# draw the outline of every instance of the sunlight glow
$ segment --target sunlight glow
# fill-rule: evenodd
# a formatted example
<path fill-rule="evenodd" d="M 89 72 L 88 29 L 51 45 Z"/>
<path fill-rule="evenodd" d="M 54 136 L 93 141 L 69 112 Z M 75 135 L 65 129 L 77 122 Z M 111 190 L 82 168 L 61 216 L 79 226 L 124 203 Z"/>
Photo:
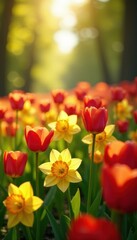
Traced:
<path fill-rule="evenodd" d="M 70 53 L 77 44 L 78 44 L 79 40 L 77 35 L 73 32 L 73 28 L 74 28 L 77 22 L 76 16 L 75 15 L 71 8 L 71 6 L 75 6 L 79 7 L 87 2 L 89 0 L 53 0 L 52 6 L 51 7 L 51 11 L 54 16 L 58 18 L 60 28 L 61 29 L 54 34 L 54 39 L 57 44 L 59 49 L 61 53 L 66 53 L 64 54 Z"/>
<path fill-rule="evenodd" d="M 57 32 L 56 32 L 54 36 L 55 42 L 57 43 L 59 50 L 63 53 L 70 53 L 75 46 L 77 45 L 79 40 L 78 39 L 77 35 L 74 33 L 70 31 L 66 30 L 61 30 Z"/>

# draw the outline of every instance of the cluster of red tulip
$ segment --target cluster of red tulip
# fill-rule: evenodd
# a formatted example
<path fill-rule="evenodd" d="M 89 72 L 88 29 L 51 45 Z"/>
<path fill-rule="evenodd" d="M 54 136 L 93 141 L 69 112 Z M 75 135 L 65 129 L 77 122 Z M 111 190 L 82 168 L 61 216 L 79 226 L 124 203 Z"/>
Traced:
<path fill-rule="evenodd" d="M 0 186 L 0 239 L 25 239 L 30 240 L 44 239 L 45 235 L 49 239 L 66 240 L 137 240 L 137 196 L 136 192 L 137 188 L 137 77 L 131 82 L 126 81 L 118 85 L 110 86 L 102 82 L 92 86 L 86 82 L 79 82 L 75 88 L 68 91 L 61 89 L 55 90 L 48 94 L 28 93 L 18 90 L 13 91 L 0 100 Z"/>

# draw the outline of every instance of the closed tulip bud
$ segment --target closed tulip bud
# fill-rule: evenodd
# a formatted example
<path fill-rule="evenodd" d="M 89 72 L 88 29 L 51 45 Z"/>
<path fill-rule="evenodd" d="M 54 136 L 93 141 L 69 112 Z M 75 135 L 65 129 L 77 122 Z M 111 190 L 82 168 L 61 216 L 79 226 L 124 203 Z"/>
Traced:
<path fill-rule="evenodd" d="M 58 104 L 62 104 L 63 103 L 66 96 L 66 92 L 65 91 L 61 89 L 56 89 L 58 90 L 53 90 L 51 93 L 54 103 Z"/>
<path fill-rule="evenodd" d="M 35 127 L 33 128 L 29 126 L 26 126 L 25 131 L 25 137 L 28 148 L 32 151 L 37 152 L 42 151 L 42 152 L 46 150 L 48 147 L 54 134 L 54 130 L 48 131 L 48 129 L 44 127 Z"/>
<path fill-rule="evenodd" d="M 92 133 L 95 134 L 99 133 L 104 131 L 104 129 L 106 126 L 108 118 L 108 114 L 107 109 L 103 108 L 105 107 L 98 108 L 94 107 L 89 107 L 91 108 L 86 107 L 82 112 L 82 117 L 84 125 L 87 131 Z"/>
<path fill-rule="evenodd" d="M 16 178 L 22 176 L 23 172 L 24 174 L 25 165 L 26 167 L 27 157 L 27 153 L 26 153 L 19 151 L 10 151 L 8 152 L 6 151 L 5 150 L 3 159 L 4 163 L 4 170 L 5 174 L 11 177 Z"/>
<path fill-rule="evenodd" d="M 96 97 L 97 98 L 93 98 L 90 96 L 86 95 L 83 100 L 84 100 L 84 106 L 87 107 L 93 107 L 100 108 L 102 104 L 102 103 L 101 99 Z"/>
<path fill-rule="evenodd" d="M 70 227 L 68 234 L 68 240 L 109 240 L 120 240 L 121 238 L 117 228 L 116 227 L 113 223 L 103 218 L 98 219 L 88 214 L 84 214 L 82 215 L 81 215 L 72 221 Z M 104 234 L 104 228 L 106 232 Z"/>
<path fill-rule="evenodd" d="M 26 99 L 26 95 L 22 92 L 18 91 L 14 91 L 14 92 L 9 93 L 9 99 L 11 106 L 13 110 L 22 110 Z"/>
<path fill-rule="evenodd" d="M 124 133 L 128 131 L 129 123 L 129 121 L 127 120 L 118 120 L 116 123 L 116 125 L 118 129 L 118 130 L 120 133 Z"/>
<path fill-rule="evenodd" d="M 126 94 L 126 92 L 124 88 L 117 86 L 116 87 L 112 87 L 111 90 L 111 95 L 112 101 L 121 101 L 125 98 Z"/>

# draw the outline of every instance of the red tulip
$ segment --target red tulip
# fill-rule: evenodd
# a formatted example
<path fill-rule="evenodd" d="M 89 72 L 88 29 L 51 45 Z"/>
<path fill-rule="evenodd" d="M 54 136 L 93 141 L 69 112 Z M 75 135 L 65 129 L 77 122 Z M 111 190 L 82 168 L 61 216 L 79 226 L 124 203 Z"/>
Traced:
<path fill-rule="evenodd" d="M 91 240 L 89 239 L 98 240 L 120 240 L 121 238 L 119 233 L 115 225 L 111 222 L 105 219 L 101 218 L 99 220 L 99 218 L 97 219 L 87 214 L 84 214 L 73 220 L 70 226 L 70 228 L 68 234 L 68 240 Z M 105 229 L 105 234 L 104 232 Z"/>
<path fill-rule="evenodd" d="M 104 154 L 104 159 L 105 163 L 106 163 L 111 166 L 117 163 L 124 164 L 128 165 L 131 169 L 137 168 L 137 143 L 133 141 L 128 141 L 124 142 L 120 141 L 116 141 L 112 142 L 106 146 Z"/>
<path fill-rule="evenodd" d="M 136 192 L 137 188 L 137 169 L 132 169 L 128 166 L 125 164 L 116 164 L 113 166 L 109 166 L 106 164 L 102 167 L 101 181 L 103 189 L 103 196 L 104 200 L 108 206 L 109 208 L 114 209 L 123 213 L 128 213 L 132 212 L 137 211 L 137 196 Z"/>
<path fill-rule="evenodd" d="M 42 99 L 39 104 L 39 105 L 41 112 L 44 112 L 45 113 L 49 111 L 51 106 L 51 103 L 49 99 Z"/>
<path fill-rule="evenodd" d="M 0 119 L 1 121 L 4 117 L 7 110 L 8 109 L 2 106 L 0 106 Z"/>
<path fill-rule="evenodd" d="M 14 151 L 6 152 L 5 150 L 4 155 L 4 170 L 5 174 L 14 178 L 16 178 L 20 176 L 22 176 L 23 173 L 26 165 L 27 159 L 27 153 L 24 153 L 20 151 Z"/>
<path fill-rule="evenodd" d="M 66 92 L 65 91 L 61 89 L 56 89 L 58 90 L 53 90 L 51 93 L 53 99 L 55 103 L 59 104 L 63 103 L 66 96 Z"/>
<path fill-rule="evenodd" d="M 89 107 L 91 108 L 86 107 L 82 112 L 82 116 L 83 122 L 87 131 L 88 131 L 95 134 L 102 132 L 103 132 L 104 129 L 106 125 L 108 118 L 108 114 L 107 109 L 103 108 L 105 107 L 98 108 L 94 107 Z"/>
<path fill-rule="evenodd" d="M 50 143 L 54 133 L 54 131 L 52 130 L 49 132 L 47 128 L 43 127 L 35 127 L 33 128 L 29 126 L 26 126 L 25 131 L 25 137 L 28 147 L 31 151 L 37 152 L 41 151 L 45 151 L 48 147 Z"/>
<path fill-rule="evenodd" d="M 121 101 L 125 98 L 126 94 L 126 92 L 124 88 L 117 86 L 116 87 L 112 87 L 111 90 L 111 96 L 113 101 Z"/>
<path fill-rule="evenodd" d="M 137 125 L 137 110 L 134 110 L 133 115 L 134 120 Z"/>
<path fill-rule="evenodd" d="M 90 96 L 86 95 L 83 100 L 84 102 L 84 106 L 87 107 L 91 107 L 92 106 L 93 107 L 100 108 L 102 104 L 102 103 L 101 99 L 97 97 L 93 98 Z"/>
<path fill-rule="evenodd" d="M 21 91 L 22 92 L 18 91 L 13 91 L 15 92 L 11 92 L 9 95 L 9 99 L 11 106 L 13 110 L 22 110 L 26 99 L 26 95 Z"/>
<path fill-rule="evenodd" d="M 118 120 L 116 123 L 116 125 L 118 129 L 118 130 L 120 133 L 124 133 L 128 131 L 129 123 L 129 121 L 127 120 Z"/>

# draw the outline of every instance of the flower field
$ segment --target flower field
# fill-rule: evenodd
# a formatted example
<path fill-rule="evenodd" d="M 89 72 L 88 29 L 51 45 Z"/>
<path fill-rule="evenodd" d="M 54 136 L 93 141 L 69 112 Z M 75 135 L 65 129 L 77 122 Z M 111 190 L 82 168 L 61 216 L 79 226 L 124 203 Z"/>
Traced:
<path fill-rule="evenodd" d="M 23 92 L 19 90 L 15 90 L 0 100 L 0 216 L 0 239 L 9 240 L 49 240 L 47 239 L 64 240 L 137 240 L 137 177 L 137 77 L 132 82 L 124 81 L 120 84 L 111 86 L 103 82 L 97 84 L 93 87 L 87 82 L 79 82 L 75 88 L 70 90 L 57 89 L 45 94 Z"/>

